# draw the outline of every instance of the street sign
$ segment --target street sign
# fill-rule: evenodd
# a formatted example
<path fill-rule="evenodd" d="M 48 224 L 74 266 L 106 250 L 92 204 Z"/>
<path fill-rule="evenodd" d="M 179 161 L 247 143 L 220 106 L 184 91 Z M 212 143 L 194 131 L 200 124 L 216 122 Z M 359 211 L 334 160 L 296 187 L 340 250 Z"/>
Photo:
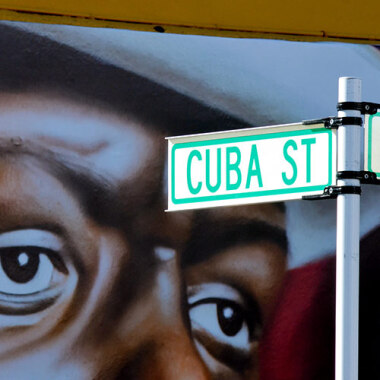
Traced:
<path fill-rule="evenodd" d="M 294 199 L 300 199 L 305 195 L 322 194 L 325 187 L 336 183 L 336 130 L 326 129 L 322 123 L 309 125 L 299 123 L 258 128 L 175 137 L 168 138 L 169 156 L 168 180 L 169 184 L 168 211 L 279 201 Z"/>
<path fill-rule="evenodd" d="M 371 171 L 376 173 L 377 178 L 380 178 L 380 109 L 376 114 L 370 115 L 365 115 L 365 142 L 364 165 L 364 170 Z"/>

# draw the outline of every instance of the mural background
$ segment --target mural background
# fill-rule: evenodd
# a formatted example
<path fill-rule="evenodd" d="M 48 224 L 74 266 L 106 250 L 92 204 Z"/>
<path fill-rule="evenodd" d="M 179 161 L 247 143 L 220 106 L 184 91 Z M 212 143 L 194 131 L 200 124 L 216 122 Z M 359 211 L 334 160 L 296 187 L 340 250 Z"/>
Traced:
<path fill-rule="evenodd" d="M 0 150 L 0 378 L 31 379 L 326 379 L 333 378 L 335 202 L 294 202 L 166 214 L 166 136 L 293 122 L 335 115 L 338 76 L 357 76 L 363 79 L 363 100 L 378 102 L 377 88 L 380 83 L 380 52 L 374 46 L 233 39 L 157 34 L 126 31 L 4 22 L 0 32 Z M 376 206 L 380 193 L 376 188 L 365 185 L 362 206 L 362 230 L 360 378 L 377 378 L 377 337 L 378 332 L 377 279 L 380 216 Z"/>

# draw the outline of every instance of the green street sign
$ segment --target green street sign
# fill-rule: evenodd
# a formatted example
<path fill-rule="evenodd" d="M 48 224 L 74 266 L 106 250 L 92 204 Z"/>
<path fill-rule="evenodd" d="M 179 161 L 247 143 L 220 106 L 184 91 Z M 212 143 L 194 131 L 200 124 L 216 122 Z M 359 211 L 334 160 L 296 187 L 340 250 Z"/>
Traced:
<path fill-rule="evenodd" d="M 323 124 L 306 125 L 299 123 L 283 125 L 167 138 L 169 151 L 168 190 L 168 211 L 280 201 L 295 199 L 300 199 L 305 195 L 313 195 L 322 194 L 325 187 L 336 183 L 336 131 L 325 128 Z"/>
<path fill-rule="evenodd" d="M 364 165 L 364 170 L 369 171 L 376 173 L 377 178 L 380 178 L 380 109 L 376 114 L 370 115 L 365 115 L 365 120 L 364 124 L 365 132 L 365 142 Z"/>

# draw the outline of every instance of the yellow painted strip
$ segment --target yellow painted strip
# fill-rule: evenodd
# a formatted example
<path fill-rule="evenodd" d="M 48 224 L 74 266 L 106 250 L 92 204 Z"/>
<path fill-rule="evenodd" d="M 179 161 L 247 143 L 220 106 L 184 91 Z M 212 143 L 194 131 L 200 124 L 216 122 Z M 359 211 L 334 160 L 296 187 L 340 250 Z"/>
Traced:
<path fill-rule="evenodd" d="M 20 0 L 0 1 L 0 18 L 9 20 L 119 28 L 176 33 L 242 37 L 280 38 L 294 40 L 333 40 L 364 43 L 380 43 L 380 30 L 377 16 L 380 10 L 380 2 L 376 0 L 357 1 L 333 0 L 308 1 L 302 0 L 237 0 L 233 1 L 221 0 L 153 0 L 146 1 L 136 0 L 93 0 L 89 1 L 67 0 Z"/>

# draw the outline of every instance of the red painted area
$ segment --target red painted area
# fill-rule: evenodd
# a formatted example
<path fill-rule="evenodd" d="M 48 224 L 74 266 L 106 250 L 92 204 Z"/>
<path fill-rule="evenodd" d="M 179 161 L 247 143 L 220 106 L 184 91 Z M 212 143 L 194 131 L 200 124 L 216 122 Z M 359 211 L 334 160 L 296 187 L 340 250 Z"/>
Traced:
<path fill-rule="evenodd" d="M 333 379 L 334 373 L 334 336 L 335 280 L 335 257 L 331 257 L 296 269 L 289 272 L 281 298 L 274 318 L 268 326 L 261 347 L 261 380 L 290 380 Z"/>

